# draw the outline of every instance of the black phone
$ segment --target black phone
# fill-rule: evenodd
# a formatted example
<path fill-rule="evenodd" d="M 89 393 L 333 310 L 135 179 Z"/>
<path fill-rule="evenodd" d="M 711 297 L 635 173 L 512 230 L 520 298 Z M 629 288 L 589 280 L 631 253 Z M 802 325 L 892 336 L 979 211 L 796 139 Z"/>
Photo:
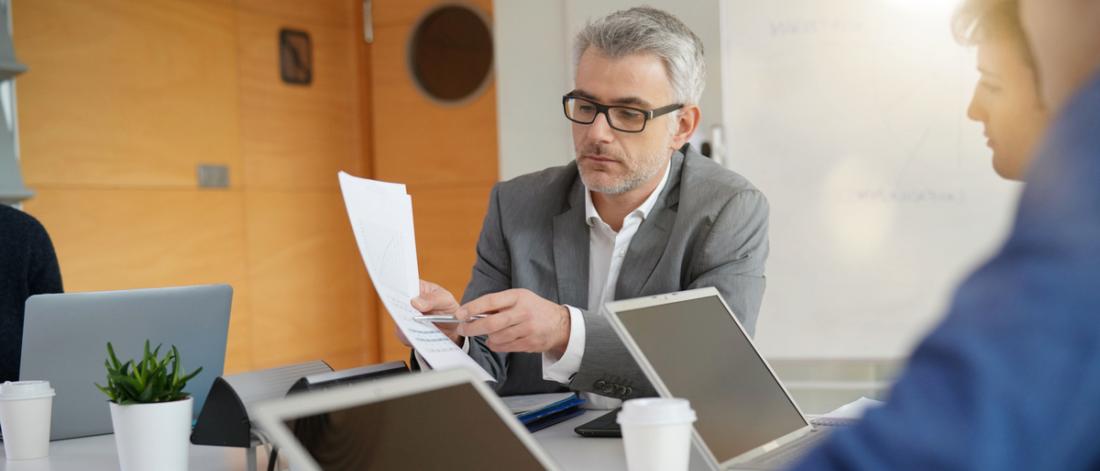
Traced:
<path fill-rule="evenodd" d="M 619 438 L 622 436 L 620 427 L 617 421 L 618 412 L 622 409 L 616 409 L 610 412 L 577 427 L 573 430 L 579 435 L 585 437 L 594 437 Z"/>

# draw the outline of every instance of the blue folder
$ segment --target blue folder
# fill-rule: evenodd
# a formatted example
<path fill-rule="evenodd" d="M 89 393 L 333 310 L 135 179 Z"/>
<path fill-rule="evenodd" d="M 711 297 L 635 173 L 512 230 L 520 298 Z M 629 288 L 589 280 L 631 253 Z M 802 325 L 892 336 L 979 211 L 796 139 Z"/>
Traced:
<path fill-rule="evenodd" d="M 573 395 L 544 407 L 516 415 L 517 418 L 532 432 L 537 431 L 581 414 L 584 411 L 579 407 L 586 401 L 575 393 Z"/>

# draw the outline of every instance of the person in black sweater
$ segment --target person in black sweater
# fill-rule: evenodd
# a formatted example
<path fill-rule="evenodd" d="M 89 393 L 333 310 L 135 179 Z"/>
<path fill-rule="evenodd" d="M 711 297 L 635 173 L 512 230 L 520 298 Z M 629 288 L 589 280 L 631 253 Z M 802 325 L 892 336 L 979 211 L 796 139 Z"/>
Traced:
<path fill-rule="evenodd" d="M 44 227 L 33 217 L 19 210 L 0 204 L 0 382 L 18 380 L 22 342 L 25 302 L 30 295 L 62 292 L 62 280 L 56 255 L 51 241 Z"/>

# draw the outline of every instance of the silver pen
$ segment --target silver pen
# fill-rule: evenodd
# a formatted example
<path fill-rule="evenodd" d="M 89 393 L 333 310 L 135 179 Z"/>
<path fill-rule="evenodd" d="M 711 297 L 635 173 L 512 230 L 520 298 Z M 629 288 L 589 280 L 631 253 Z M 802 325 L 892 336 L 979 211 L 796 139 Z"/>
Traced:
<path fill-rule="evenodd" d="M 419 321 L 423 321 L 435 323 L 445 323 L 450 324 L 463 322 L 451 315 L 427 315 L 423 316 L 417 316 L 412 319 Z M 488 317 L 486 314 L 478 314 L 470 317 L 466 322 L 471 322 Z"/>

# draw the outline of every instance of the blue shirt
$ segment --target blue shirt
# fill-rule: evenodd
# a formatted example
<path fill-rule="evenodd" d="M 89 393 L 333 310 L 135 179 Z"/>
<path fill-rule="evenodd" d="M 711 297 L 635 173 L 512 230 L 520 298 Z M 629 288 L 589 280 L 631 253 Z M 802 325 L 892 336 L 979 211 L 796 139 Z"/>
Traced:
<path fill-rule="evenodd" d="M 1069 101 L 1052 125 L 1040 147 L 1020 201 L 1012 233 L 1001 250 L 962 284 L 945 319 L 918 345 L 884 407 L 870 411 L 860 425 L 838 432 L 796 466 L 795 470 L 1100 470 L 1100 75 Z"/>

